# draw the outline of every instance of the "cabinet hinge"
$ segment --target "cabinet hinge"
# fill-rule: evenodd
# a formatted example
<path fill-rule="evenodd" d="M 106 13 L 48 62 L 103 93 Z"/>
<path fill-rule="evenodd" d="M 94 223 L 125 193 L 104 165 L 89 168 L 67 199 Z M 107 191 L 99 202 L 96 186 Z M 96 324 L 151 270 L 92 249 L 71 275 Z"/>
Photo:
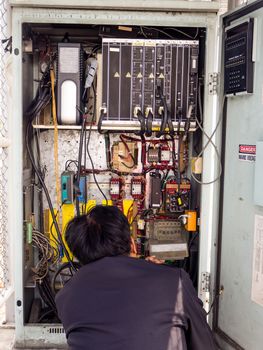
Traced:
<path fill-rule="evenodd" d="M 209 293 L 210 291 L 210 273 L 208 272 L 202 272 L 201 277 L 201 292 L 204 293 Z"/>
<path fill-rule="evenodd" d="M 219 74 L 214 72 L 215 73 L 210 73 L 209 76 L 209 93 L 210 95 L 214 95 L 218 93 L 219 79 Z"/>

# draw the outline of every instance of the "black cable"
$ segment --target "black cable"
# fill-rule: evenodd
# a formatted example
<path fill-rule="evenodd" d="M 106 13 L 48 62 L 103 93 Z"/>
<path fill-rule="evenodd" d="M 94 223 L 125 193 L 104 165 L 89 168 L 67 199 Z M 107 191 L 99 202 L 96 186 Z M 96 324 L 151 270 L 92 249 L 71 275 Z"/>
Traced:
<path fill-rule="evenodd" d="M 198 101 L 199 115 L 200 119 L 199 122 L 202 126 L 203 120 L 202 121 L 203 112 L 202 103 L 203 99 L 202 96 L 202 92 L 203 82 L 202 84 L 203 79 L 200 79 L 198 86 Z"/>
<path fill-rule="evenodd" d="M 84 137 L 84 173 L 87 167 L 87 160 L 86 156 L 87 150 L 87 130 L 85 126 Z M 85 178 L 85 182 L 84 197 L 84 208 L 82 205 L 82 214 L 84 214 L 86 213 L 87 199 L 87 195 L 86 178 L 86 174 L 84 174 Z"/>
<path fill-rule="evenodd" d="M 45 193 L 55 227 L 60 242 L 64 250 L 67 259 L 71 262 L 70 256 L 64 243 L 62 237 L 58 224 L 56 220 L 54 209 L 51 200 L 48 190 L 46 186 L 42 175 L 35 162 L 33 152 L 29 143 L 29 135 L 32 134 L 33 126 L 32 128 L 32 123 L 34 119 L 40 112 L 42 110 L 46 107 L 51 100 L 52 96 L 50 86 L 50 64 L 46 70 L 42 77 L 38 87 L 37 94 L 39 100 L 37 100 L 35 96 L 34 100 L 35 106 L 31 103 L 25 114 L 29 117 L 26 129 L 26 135 L 25 139 L 26 143 L 26 148 L 33 168 Z"/>
<path fill-rule="evenodd" d="M 94 164 L 89 151 L 88 146 L 87 148 L 87 153 L 89 157 L 90 162 L 92 167 L 92 173 L 94 181 L 98 189 L 104 198 L 106 202 L 106 205 L 108 205 L 108 200 L 106 196 L 101 189 L 101 187 L 100 187 L 95 175 L 95 169 Z"/>
<path fill-rule="evenodd" d="M 104 135 L 105 146 L 106 156 L 106 160 L 107 168 L 110 170 L 108 171 L 112 171 L 111 160 L 110 142 L 110 135 L 111 134 L 107 133 L 105 134 Z"/>
<path fill-rule="evenodd" d="M 208 311 L 207 313 L 206 311 L 206 315 L 208 316 L 212 310 L 215 304 L 215 303 L 220 296 L 222 292 L 220 290 L 220 292 L 216 294 L 214 298 Z"/>
<path fill-rule="evenodd" d="M 44 213 L 43 195 L 42 189 L 41 191 L 40 191 L 38 191 L 39 205 L 39 211 L 40 213 Z M 44 219 L 43 215 L 40 215 L 39 222 L 39 227 L 41 232 L 45 231 L 44 230 Z"/>
<path fill-rule="evenodd" d="M 37 190 L 39 205 L 39 212 L 42 213 L 44 212 L 43 203 L 43 197 L 42 190 L 38 187 L 37 186 Z M 41 169 L 40 158 L 40 154 L 41 154 L 40 150 L 39 139 L 40 138 L 36 137 L 36 145 L 37 155 L 38 165 L 39 169 Z M 39 227 L 41 232 L 45 231 L 44 230 L 44 220 L 43 215 L 40 215 L 39 220 Z M 35 192 L 35 185 L 34 187 L 34 194 Z M 34 208 L 34 204 L 33 203 L 32 208 Z M 41 175 L 44 177 L 44 174 Z M 35 179 L 35 175 L 34 173 L 34 177 Z"/>
<path fill-rule="evenodd" d="M 33 169 L 46 196 L 47 200 L 53 220 L 57 233 L 60 242 L 69 261 L 69 264 L 71 264 L 70 258 L 67 250 L 62 239 L 60 231 L 57 223 L 56 218 L 50 197 L 46 186 L 44 180 L 44 176 L 40 168 L 39 157 L 37 158 L 38 163 L 36 164 L 34 155 L 30 145 L 29 140 L 30 136 L 33 137 L 33 130 L 32 123 L 35 118 L 48 104 L 51 100 L 50 77 L 50 64 L 40 80 L 36 95 L 32 102 L 30 104 L 25 114 L 28 118 L 28 122 L 26 128 L 26 133 L 25 137 L 26 147 Z M 46 277 L 41 280 L 41 284 L 38 284 L 40 293 L 44 301 L 54 312 L 56 315 L 56 306 L 55 301 L 48 282 Z M 39 153 L 39 148 L 37 143 L 37 150 Z"/>
<path fill-rule="evenodd" d="M 87 99 L 87 88 L 84 88 L 83 93 L 81 99 L 81 100 L 84 104 L 86 100 L 87 102 L 88 97 Z"/>
<path fill-rule="evenodd" d="M 195 232 L 193 232 L 192 235 L 191 240 L 190 238 L 189 240 L 190 236 L 189 234 L 188 243 L 188 248 L 189 256 L 185 258 L 184 259 L 183 263 L 183 267 L 181 267 L 189 273 L 189 266 L 187 269 L 187 264 L 189 264 L 191 257 L 191 248 L 194 242 L 199 235 L 199 232 L 197 231 Z"/>
<path fill-rule="evenodd" d="M 34 98 L 31 102 L 27 109 L 26 114 L 26 115 L 31 117 L 37 115 L 46 103 L 46 97 L 49 101 L 51 99 L 50 78 L 50 68 L 53 63 L 54 58 L 55 60 L 55 55 L 53 57 L 48 65 L 39 82 L 35 97 Z"/>
<path fill-rule="evenodd" d="M 199 233 L 200 232 L 197 232 L 193 233 L 193 234 L 190 240 L 189 241 L 188 246 L 189 251 L 191 247 L 196 238 L 198 237 Z"/>
<path fill-rule="evenodd" d="M 98 132 L 101 134 L 103 134 L 107 132 L 106 130 L 102 130 L 102 125 L 104 117 L 105 119 L 106 114 L 103 109 L 102 109 L 100 113 L 100 115 L 97 127 L 98 128 Z M 94 120 L 94 116 L 93 114 L 93 118 Z"/>
<path fill-rule="evenodd" d="M 35 163 L 32 150 L 31 149 L 29 143 L 29 134 L 30 126 L 32 129 L 32 122 L 33 121 L 29 120 L 27 125 L 26 132 L 26 146 L 29 156 L 32 165 L 46 196 L 47 201 L 49 206 L 52 218 L 53 219 L 55 228 L 57 232 L 60 243 L 68 260 L 71 261 L 69 254 L 65 245 L 63 241 L 61 233 L 58 224 L 56 220 L 54 209 L 51 200 L 49 193 L 41 174 L 38 169 Z"/>
<path fill-rule="evenodd" d="M 95 89 L 94 82 L 92 83 L 93 95 L 93 114 L 92 118 L 93 122 L 95 120 L 96 110 L 97 97 Z"/>
<path fill-rule="evenodd" d="M 175 37 L 166 32 L 158 28 L 152 27 L 148 27 L 142 26 L 143 29 L 153 30 L 155 31 L 163 34 L 171 39 L 175 39 L 173 38 Z"/>
<path fill-rule="evenodd" d="M 171 113 L 168 111 L 168 107 L 167 110 L 167 123 L 169 130 L 169 134 L 173 136 L 174 134 L 174 129 L 171 117 Z M 164 99 L 165 104 L 166 104 L 166 100 Z"/>
<path fill-rule="evenodd" d="M 52 293 L 50 285 L 47 280 L 47 277 L 45 277 L 38 283 L 38 287 L 40 295 L 43 300 L 48 307 L 53 310 L 56 315 L 57 315 L 56 303 L 55 302 L 54 296 Z"/>
<path fill-rule="evenodd" d="M 132 165 L 130 166 L 126 164 L 123 162 L 120 163 L 127 168 L 131 169 L 135 167 L 136 163 L 135 159 L 127 143 L 122 135 L 120 135 L 120 138 L 122 142 L 123 143 L 125 148 L 128 153 L 128 157 L 125 157 L 121 155 L 119 155 L 119 158 L 123 159 L 122 160 L 126 158 L 126 160 L 129 156 L 130 157 L 132 161 Z"/>
<path fill-rule="evenodd" d="M 51 309 L 49 310 L 44 313 L 38 318 L 37 323 L 40 323 L 44 318 L 50 314 L 52 314 L 53 313 L 54 315 L 54 311 L 55 310 Z"/>
<path fill-rule="evenodd" d="M 63 264 L 58 268 L 53 276 L 51 284 L 51 289 L 52 287 L 53 293 L 57 294 L 56 293 L 57 291 L 55 286 L 58 275 L 62 274 L 62 271 L 68 269 L 72 276 L 72 274 L 71 265 L 67 262 Z M 81 264 L 77 262 L 73 262 L 75 269 L 74 271 L 77 271 L 81 266 Z M 70 276 L 69 274 L 68 276 Z"/>
<path fill-rule="evenodd" d="M 177 175 L 178 187 L 178 193 L 180 192 L 181 176 L 180 162 L 181 158 L 181 139 L 179 136 L 178 141 L 178 155 L 177 159 L 178 165 L 178 175 L 177 173 L 178 177 Z"/>
<path fill-rule="evenodd" d="M 152 127 L 153 119 L 153 115 L 152 111 L 149 111 L 148 116 L 146 120 L 146 129 L 145 136 L 150 137 L 152 136 Z"/>
<path fill-rule="evenodd" d="M 78 166 L 76 180 L 75 186 L 77 187 L 78 194 L 77 192 L 75 203 L 76 205 L 76 207 L 77 216 L 80 216 L 79 196 L 80 191 L 79 186 L 80 178 L 81 166 L 83 147 L 83 142 L 86 125 L 86 120 L 84 115 L 83 114 L 82 120 L 82 124 L 81 128 L 79 146 L 78 162 Z"/>
<path fill-rule="evenodd" d="M 67 160 L 65 164 L 65 170 L 67 170 L 69 166 L 73 163 L 75 164 L 76 168 L 78 168 L 78 161 L 76 160 Z"/>
<path fill-rule="evenodd" d="M 168 177 L 170 170 L 168 169 L 166 173 L 165 175 L 164 173 L 161 183 L 161 188 L 164 188 L 164 186 L 168 178 Z"/>
<path fill-rule="evenodd" d="M 42 279 L 40 284 L 39 282 L 38 284 L 37 284 L 40 296 L 44 302 L 50 309 L 54 310 L 53 307 L 53 306 L 49 299 L 46 295 L 43 289 L 42 284 Z"/>
<path fill-rule="evenodd" d="M 57 312 L 55 300 L 53 292 L 52 293 L 50 282 L 48 277 L 46 276 L 42 281 L 41 285 L 45 294 L 49 300 L 51 307 L 57 315 Z"/>
<path fill-rule="evenodd" d="M 88 135 L 87 146 L 86 145 L 87 152 L 92 168 L 92 173 L 94 181 L 98 189 L 104 198 L 106 202 L 106 205 L 108 205 L 108 200 L 106 196 L 102 190 L 101 189 L 95 175 L 95 169 L 93 161 L 89 151 L 89 144 L 91 135 L 92 125 L 93 121 L 94 123 L 95 118 L 95 114 L 94 112 L 93 117 L 90 126 Z M 98 126 L 98 131 L 102 134 L 107 133 L 105 132 L 100 132 L 99 129 L 99 124 Z M 102 110 L 101 112 L 101 116 L 105 115 L 104 114 Z"/>
<path fill-rule="evenodd" d="M 169 30 L 175 31 L 185 36 L 190 39 L 195 40 L 199 32 L 199 28 L 196 29 L 196 33 L 194 37 L 190 35 L 183 31 L 176 28 L 171 27 L 167 27 L 164 29 Z"/>
<path fill-rule="evenodd" d="M 50 227 L 50 233 L 55 242 L 55 244 L 56 242 L 58 246 L 60 246 L 60 242 L 54 235 L 52 231 L 54 224 L 54 220 L 52 220 L 52 223 Z M 61 204 L 59 209 L 58 209 L 56 214 L 55 215 L 55 219 L 57 219 L 58 213 L 59 215 L 61 208 L 62 210 L 62 206 L 66 203 L 67 200 L 64 200 Z"/>
<path fill-rule="evenodd" d="M 134 163 L 130 166 L 128 165 L 123 162 L 120 163 L 125 167 L 129 169 L 133 169 L 135 165 L 135 160 L 133 156 L 131 155 L 133 162 Z"/>
<path fill-rule="evenodd" d="M 35 141 L 36 145 L 37 161 L 37 165 L 39 169 L 41 169 L 40 158 L 40 150 L 39 139 L 38 134 L 39 130 L 37 130 L 36 133 L 37 137 L 36 135 Z"/>
<path fill-rule="evenodd" d="M 92 126 L 92 124 L 95 119 L 96 113 L 96 93 L 95 89 L 94 82 L 92 83 L 93 97 L 93 106 L 92 117 L 90 122 Z M 87 129 L 85 126 L 84 143 L 84 167 L 85 171 L 87 167 L 87 156 L 86 158 L 87 150 Z M 85 191 L 85 196 L 84 213 L 86 213 L 87 199 L 87 191 Z M 108 136 L 108 133 L 105 133 L 105 138 L 107 134 Z"/>
<path fill-rule="evenodd" d="M 160 86 L 157 86 L 157 90 L 163 105 L 162 118 L 160 129 L 156 134 L 157 139 L 158 138 L 162 136 L 165 132 L 165 130 L 167 123 L 168 113 L 167 104 L 165 103 L 165 99 L 164 99 L 162 91 Z"/>
<path fill-rule="evenodd" d="M 190 122 L 191 116 L 193 105 L 190 105 L 188 110 L 185 123 L 185 128 L 183 129 L 185 129 L 183 137 L 183 141 L 186 141 L 187 137 L 190 127 Z"/>
<path fill-rule="evenodd" d="M 164 97 L 163 92 L 160 86 L 158 84 L 157 89 L 159 95 L 164 109 L 163 110 L 163 117 L 159 133 L 156 134 L 160 136 L 156 136 L 159 137 L 164 134 L 166 126 L 167 124 L 169 131 L 169 133 L 172 137 L 174 134 L 174 129 L 173 125 L 170 110 L 169 112 L 168 108 L 165 96 Z"/>
<path fill-rule="evenodd" d="M 145 118 L 142 112 L 140 111 L 142 110 L 138 110 L 136 114 L 137 117 L 140 124 L 140 130 L 139 132 L 135 132 L 135 134 L 140 136 L 144 135 L 145 131 L 146 124 L 145 123 Z"/>

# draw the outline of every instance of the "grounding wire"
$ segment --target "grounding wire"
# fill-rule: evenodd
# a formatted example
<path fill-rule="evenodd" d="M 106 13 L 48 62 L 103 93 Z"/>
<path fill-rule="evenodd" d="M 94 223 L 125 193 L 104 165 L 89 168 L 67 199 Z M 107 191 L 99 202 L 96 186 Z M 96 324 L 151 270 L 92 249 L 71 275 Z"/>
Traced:
<path fill-rule="evenodd" d="M 220 114 L 216 125 L 215 128 L 212 133 L 211 136 L 208 135 L 201 124 L 197 118 L 196 119 L 197 124 L 200 129 L 207 139 L 207 142 L 199 153 L 195 158 L 196 158 L 193 164 L 201 157 L 208 146 L 210 144 L 212 145 L 215 151 L 217 159 L 218 159 L 219 163 L 219 168 L 218 175 L 213 180 L 206 182 L 204 182 L 198 179 L 194 174 L 192 170 L 191 171 L 191 176 L 195 181 L 201 185 L 208 185 L 212 184 L 216 182 L 220 179 L 222 172 L 222 167 L 220 155 L 217 147 L 213 141 L 212 139 L 216 132 L 223 118 L 223 113 L 225 98 L 225 96 L 223 96 L 222 107 L 220 111 Z M 200 97 L 199 100 L 199 109 L 201 105 Z M 201 114 L 200 118 L 203 120 L 203 116 Z M 200 113 L 202 114 L 202 109 L 200 109 Z"/>

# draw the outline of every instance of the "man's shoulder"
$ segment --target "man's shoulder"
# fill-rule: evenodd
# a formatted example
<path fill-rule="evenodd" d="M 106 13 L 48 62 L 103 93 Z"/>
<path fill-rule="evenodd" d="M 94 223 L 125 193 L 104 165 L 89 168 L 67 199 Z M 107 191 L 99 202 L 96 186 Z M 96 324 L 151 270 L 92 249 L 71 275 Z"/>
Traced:
<path fill-rule="evenodd" d="M 68 293 L 66 291 L 79 290 L 78 286 L 89 288 L 97 284 L 107 283 L 107 281 L 122 279 L 145 279 L 153 281 L 158 279 L 161 283 L 167 281 L 176 283 L 182 276 L 182 270 L 179 268 L 162 264 L 157 264 L 141 259 L 134 258 L 127 256 L 118 256 L 116 257 L 107 257 L 88 264 L 81 267 L 67 283 L 61 291 L 57 294 L 57 298 Z"/>
<path fill-rule="evenodd" d="M 142 271 L 157 274 L 177 276 L 180 278 L 182 273 L 182 269 L 164 264 L 158 264 L 142 259 L 135 258 L 128 256 L 116 256 L 114 257 L 106 257 L 101 259 L 85 265 L 80 268 L 78 272 L 74 275 L 70 281 L 70 283 L 77 283 L 78 280 L 87 277 L 101 278 L 104 274 L 107 275 L 114 271 L 114 275 L 118 271 L 120 272 L 129 270 Z"/>
<path fill-rule="evenodd" d="M 157 272 L 156 273 L 161 272 L 159 273 L 177 274 L 178 276 L 180 275 L 180 271 L 181 269 L 171 265 L 163 264 L 159 264 L 149 261 L 142 259 L 132 259 L 131 257 L 131 261 L 135 264 L 141 265 L 141 267 L 150 270 Z"/>
<path fill-rule="evenodd" d="M 118 259 L 122 260 L 120 265 L 124 271 L 127 271 L 132 270 L 136 272 L 141 273 L 143 273 L 153 277 L 154 278 L 159 278 L 164 279 L 168 278 L 172 280 L 177 280 L 181 278 L 181 269 L 173 266 L 171 266 L 164 264 L 157 264 L 150 261 L 147 261 L 143 259 L 138 259 L 125 256 L 123 256 Z"/>

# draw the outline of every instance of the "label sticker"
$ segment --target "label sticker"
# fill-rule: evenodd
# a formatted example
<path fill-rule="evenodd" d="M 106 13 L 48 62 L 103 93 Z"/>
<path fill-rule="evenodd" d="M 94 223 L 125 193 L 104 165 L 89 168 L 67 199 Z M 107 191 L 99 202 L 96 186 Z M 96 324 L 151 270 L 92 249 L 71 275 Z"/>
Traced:
<path fill-rule="evenodd" d="M 110 52 L 118 52 L 121 50 L 117 47 L 110 47 Z"/>
<path fill-rule="evenodd" d="M 152 253 L 169 252 L 173 252 L 185 250 L 187 249 L 187 244 L 185 243 L 178 243 L 176 244 L 154 244 L 150 246 L 151 251 Z"/>
<path fill-rule="evenodd" d="M 256 159 L 256 145 L 253 145 L 239 144 L 239 160 L 243 161 L 254 162 Z"/>
<path fill-rule="evenodd" d="M 263 216 L 255 215 L 254 232 L 254 238 L 253 261 L 253 272 L 252 279 L 251 300 L 262 306 L 263 306 Z"/>
<path fill-rule="evenodd" d="M 59 52 L 59 53 L 60 73 L 70 73 L 74 74 L 78 72 L 79 70 L 79 48 L 75 47 L 60 47 Z"/>

